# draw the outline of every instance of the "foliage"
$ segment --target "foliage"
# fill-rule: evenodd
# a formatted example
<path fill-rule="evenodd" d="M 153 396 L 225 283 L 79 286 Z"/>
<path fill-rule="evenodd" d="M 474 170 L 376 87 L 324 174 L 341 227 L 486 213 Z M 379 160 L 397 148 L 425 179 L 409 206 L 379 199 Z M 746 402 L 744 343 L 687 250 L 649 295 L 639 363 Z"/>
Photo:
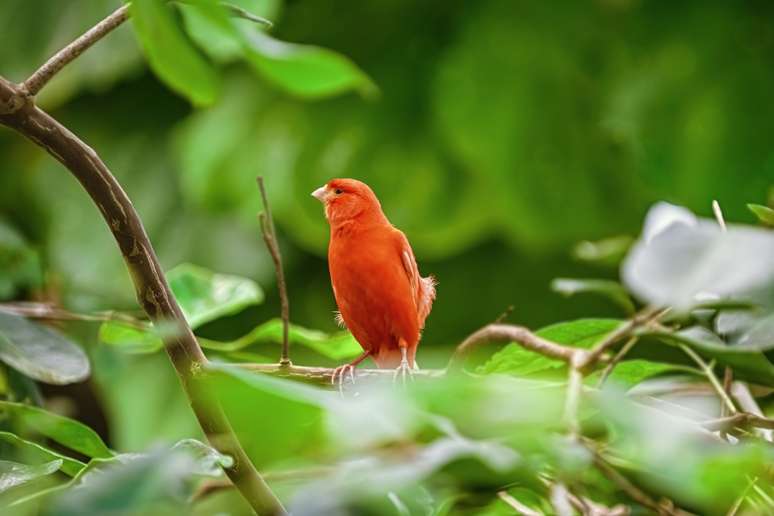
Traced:
<path fill-rule="evenodd" d="M 634 514 L 677 507 L 703 514 L 774 513 L 771 385 L 774 379 L 774 253 L 771 198 L 763 202 L 771 177 L 770 39 L 758 37 L 770 6 L 600 2 L 593 5 L 501 2 L 455 3 L 368 2 L 340 9 L 321 4 L 272 0 L 186 1 L 132 0 L 130 29 L 120 28 L 60 73 L 38 99 L 66 119 L 104 156 L 136 202 L 165 265 L 171 289 L 211 363 L 200 374 L 211 402 L 220 404 L 254 464 L 293 514 L 504 514 L 510 510 L 505 494 L 536 511 L 553 513 L 559 487 L 568 489 L 574 504 L 626 505 Z M 0 507 L 14 514 L 146 513 L 247 514 L 250 508 L 221 477 L 234 460 L 206 445 L 163 352 L 163 340 L 180 330 L 162 321 L 154 325 L 132 312 L 130 280 L 96 212 L 49 158 L 2 134 L 4 174 L 0 178 L 0 300 L 41 300 L 60 309 L 61 321 L 37 320 L 14 303 L 0 306 Z M 593 350 L 623 331 L 600 361 L 583 368 L 529 350 L 522 341 L 486 348 L 458 374 L 421 375 L 405 385 L 388 377 L 344 378 L 340 390 L 243 369 L 241 362 L 274 363 L 283 337 L 269 283 L 273 271 L 256 235 L 254 176 L 263 173 L 283 236 L 293 311 L 289 335 L 294 363 L 336 366 L 361 350 L 349 332 L 333 330 L 327 274 L 319 258 L 326 242 L 323 218 L 307 193 L 332 176 L 358 176 L 373 185 L 392 221 L 407 231 L 421 259 L 441 278 L 439 298 L 419 354 L 422 363 L 444 364 L 453 344 L 517 298 L 517 321 L 541 328 L 534 335 L 574 350 Z M 10 0 L 17 17 L 0 20 L 2 74 L 24 76 L 65 39 L 91 26 L 111 2 L 87 0 L 81 14 L 51 0 L 34 9 Z M 716 196 L 732 220 L 761 223 L 720 225 L 687 209 L 706 211 Z M 689 208 L 658 202 L 647 214 L 639 238 L 632 237 L 641 211 L 658 198 L 671 198 Z M 547 280 L 559 272 L 551 288 L 571 300 L 548 297 Z M 144 72 L 144 58 L 163 88 Z M 721 381 L 732 378 L 730 397 Z M 721 419 L 733 409 L 741 419 Z"/>

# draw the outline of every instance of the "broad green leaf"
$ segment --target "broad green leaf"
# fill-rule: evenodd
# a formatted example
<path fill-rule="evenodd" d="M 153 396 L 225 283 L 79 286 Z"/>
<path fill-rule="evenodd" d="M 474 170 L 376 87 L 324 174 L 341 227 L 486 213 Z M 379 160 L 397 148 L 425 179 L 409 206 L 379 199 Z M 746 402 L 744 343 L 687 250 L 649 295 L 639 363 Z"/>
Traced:
<path fill-rule="evenodd" d="M 90 375 L 90 365 L 87 357 L 81 348 L 51 328 L 29 321 L 17 315 L 0 310 L 0 360 L 30 377 L 41 382 L 53 384 L 67 384 L 82 381 Z"/>
<path fill-rule="evenodd" d="M 174 90 L 188 98 L 193 104 L 201 106 L 214 103 L 219 87 L 219 81 L 216 70 L 188 41 L 165 0 L 132 0 L 131 5 L 131 20 L 138 38 L 152 68 L 157 75 Z"/>
<path fill-rule="evenodd" d="M 342 360 L 354 357 L 362 353 L 362 349 L 349 332 L 341 332 L 330 334 L 291 324 L 289 328 L 289 341 L 292 346 L 303 346 L 333 360 Z M 155 353 L 163 348 L 163 341 L 150 326 L 144 330 L 116 321 L 111 321 L 101 324 L 99 335 L 101 342 L 117 347 L 128 353 Z M 199 343 L 203 348 L 224 353 L 237 359 L 238 352 L 254 346 L 269 345 L 273 348 L 282 343 L 282 320 L 272 319 L 260 325 L 245 335 L 232 341 L 221 341 L 199 338 Z"/>
<path fill-rule="evenodd" d="M 328 358 L 335 360 L 341 360 L 354 357 L 362 353 L 362 349 L 349 332 L 340 332 L 333 334 L 328 334 L 322 331 L 314 330 L 291 324 L 289 328 L 289 341 L 292 346 L 300 345 L 308 348 Z M 225 352 L 236 351 L 258 344 L 269 344 L 278 345 L 282 343 L 282 321 L 278 319 L 272 319 L 262 324 L 244 336 L 236 340 L 228 342 L 221 342 L 202 339 L 202 345 L 206 348 Z"/>
<path fill-rule="evenodd" d="M 324 426 L 325 400 L 335 394 L 295 382 L 240 370 L 234 367 L 213 364 L 210 389 L 218 398 L 244 448 L 259 469 L 276 462 L 293 458 L 320 456 L 326 452 L 327 440 Z M 270 420 L 266 420 L 266 415 L 271 415 Z"/>
<path fill-rule="evenodd" d="M 748 204 L 747 206 L 750 210 L 754 214 L 758 217 L 759 221 L 765 225 L 770 226 L 774 226 L 774 209 L 769 207 L 757 204 Z"/>
<path fill-rule="evenodd" d="M 263 292 L 255 282 L 247 278 L 231 275 L 215 273 L 204 268 L 185 263 L 175 267 L 166 274 L 171 288 L 183 311 L 191 327 L 195 329 L 203 324 L 214 320 L 220 317 L 237 313 L 248 306 L 261 303 L 264 298 Z"/>
<path fill-rule="evenodd" d="M 11 416 L 15 424 L 25 430 L 29 430 L 55 441 L 61 445 L 91 458 L 105 458 L 113 455 L 97 433 L 87 426 L 75 420 L 49 412 L 40 408 L 24 404 L 0 401 L 0 414 L 7 414 Z"/>
<path fill-rule="evenodd" d="M 7 457 L 12 456 L 27 463 L 37 463 L 50 462 L 54 460 L 62 460 L 61 470 L 69 476 L 74 476 L 85 467 L 85 464 L 75 459 L 66 456 L 35 443 L 24 439 L 10 432 L 0 431 L 0 449 L 3 457 Z"/>
<path fill-rule="evenodd" d="M 645 380 L 667 373 L 683 373 L 702 374 L 695 369 L 683 366 L 640 359 L 633 359 L 619 362 L 608 377 L 607 381 L 618 384 L 618 385 L 627 389 L 631 388 Z M 601 375 L 601 371 L 597 371 L 586 378 L 587 382 L 592 385 L 596 385 Z"/>
<path fill-rule="evenodd" d="M 621 307 L 628 314 L 634 313 L 635 309 L 634 305 L 627 292 L 618 282 L 611 280 L 593 279 L 557 278 L 552 281 L 551 286 L 552 290 L 568 297 L 581 293 L 590 293 L 602 295 L 608 298 Z"/>
<path fill-rule="evenodd" d="M 354 90 L 365 96 L 374 96 L 378 91 L 372 80 L 348 58 L 333 51 L 319 47 L 282 42 L 257 31 L 249 31 L 244 34 L 247 47 L 247 59 L 262 76 L 292 94 L 308 98 L 319 98 L 338 94 L 350 90 Z"/>
<path fill-rule="evenodd" d="M 774 366 L 763 353 L 755 349 L 749 349 L 739 346 L 730 346 L 726 344 L 713 333 L 701 327 L 692 327 L 676 332 L 667 332 L 651 331 L 643 333 L 644 336 L 653 336 L 666 343 L 674 345 L 687 345 L 704 357 L 716 360 L 718 364 L 732 367 L 737 375 L 741 378 L 765 385 L 774 384 Z"/>
<path fill-rule="evenodd" d="M 761 256 L 774 256 L 774 233 L 765 229 L 743 226 L 729 225 L 727 231 L 722 231 L 714 221 L 704 220 L 691 220 L 687 215 L 676 218 L 659 218 L 654 215 L 664 211 L 658 204 L 649 213 L 643 235 L 626 258 L 622 270 L 622 279 L 627 288 L 643 301 L 659 306 L 671 306 L 683 311 L 708 298 L 742 298 L 751 291 L 774 287 L 774 260 L 761 260 Z"/>
<path fill-rule="evenodd" d="M 274 0 L 233 0 L 229 2 L 214 2 L 206 0 L 184 0 L 178 2 L 186 31 L 202 50 L 218 62 L 229 62 L 243 55 L 242 43 L 240 35 L 235 24 L 241 20 L 245 20 L 245 30 L 261 27 L 271 27 L 271 22 L 266 18 L 272 18 L 277 12 L 278 2 Z"/>
<path fill-rule="evenodd" d="M 0 493 L 1 493 L 11 488 L 51 474 L 59 470 L 64 462 L 60 459 L 56 459 L 49 462 L 37 465 L 28 465 L 10 461 L 0 460 Z"/>
<path fill-rule="evenodd" d="M 527 350 L 515 343 L 508 345 L 494 355 L 478 371 L 484 374 L 506 373 L 518 376 L 525 376 L 540 372 L 565 367 L 564 362 L 548 358 L 534 352 Z M 599 341 L 621 324 L 620 320 L 606 319 L 580 319 L 574 321 L 559 323 L 540 329 L 535 333 L 539 336 L 557 343 L 578 347 L 589 348 Z"/>
<path fill-rule="evenodd" d="M 152 325 L 147 325 L 144 329 L 118 321 L 108 321 L 101 324 L 99 330 L 99 342 L 119 348 L 122 352 L 135 354 L 154 353 L 163 349 L 163 342 L 161 338 L 154 329 Z"/>
<path fill-rule="evenodd" d="M 189 481 L 199 476 L 213 473 L 213 457 L 221 456 L 202 443 L 193 444 L 193 440 L 186 440 L 169 449 L 158 450 L 148 453 L 118 455 L 109 459 L 93 459 L 85 469 L 71 483 L 72 488 L 59 490 L 49 507 L 53 514 L 66 515 L 128 513 L 133 514 L 172 514 L 184 511 L 185 503 L 192 491 L 193 483 Z"/>

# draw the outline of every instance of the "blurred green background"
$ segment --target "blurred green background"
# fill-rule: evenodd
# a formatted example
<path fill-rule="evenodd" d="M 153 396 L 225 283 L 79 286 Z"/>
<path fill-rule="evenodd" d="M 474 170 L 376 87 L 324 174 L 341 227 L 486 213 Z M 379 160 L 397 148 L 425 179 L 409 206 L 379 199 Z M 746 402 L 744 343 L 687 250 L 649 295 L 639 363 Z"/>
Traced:
<path fill-rule="evenodd" d="M 267 292 L 265 304 L 204 327 L 199 333 L 210 338 L 233 339 L 279 313 L 273 267 L 261 240 L 256 215 L 261 208 L 254 177 L 265 176 L 284 255 L 294 323 L 328 331 L 335 329 L 325 250 L 328 234 L 321 207 L 308 193 L 332 177 L 355 177 L 372 185 L 391 221 L 407 233 L 424 273 L 438 277 L 438 298 L 427 324 L 418 360 L 425 367 L 444 363 L 450 347 L 513 304 L 511 320 L 533 327 L 581 316 L 620 315 L 613 304 L 592 298 L 564 299 L 548 290 L 552 277 L 617 276 L 616 269 L 574 260 L 570 251 L 577 241 L 636 233 L 649 203 L 665 199 L 709 216 L 711 199 L 719 200 L 729 220 L 753 222 L 745 202 L 765 203 L 774 178 L 774 65 L 774 4 L 766 1 L 692 2 L 605 0 L 574 2 L 512 1 L 424 1 L 315 2 L 255 0 L 251 8 L 276 23 L 271 33 L 282 40 L 326 46 L 352 58 L 377 84 L 380 94 L 365 98 L 353 92 L 314 101 L 297 98 L 259 78 L 224 48 L 208 50 L 223 72 L 220 94 L 214 106 L 197 109 L 162 85 L 147 68 L 131 28 L 124 25 L 81 57 L 46 87 L 39 103 L 96 149 L 133 199 L 165 268 L 186 262 L 255 279 Z M 4 128 L 0 132 L 0 244 L 5 250 L 0 277 L 1 300 L 35 299 L 58 302 L 75 311 L 137 308 L 128 274 L 103 220 L 75 180 L 53 158 Z M 118 6 L 116 1 L 5 0 L 0 25 L 0 74 L 21 81 L 49 55 Z M 117 410 L 119 442 L 132 447 L 165 434 L 144 400 L 148 418 L 145 434 L 128 409 Z M 97 347 L 96 379 L 109 376 L 116 385 L 101 397 L 121 396 L 120 379 L 140 371 Z M 175 382 L 164 356 L 147 357 L 145 382 Z M 82 342 L 96 345 L 96 330 L 83 330 Z M 158 398 L 159 412 L 169 414 L 169 400 Z"/>

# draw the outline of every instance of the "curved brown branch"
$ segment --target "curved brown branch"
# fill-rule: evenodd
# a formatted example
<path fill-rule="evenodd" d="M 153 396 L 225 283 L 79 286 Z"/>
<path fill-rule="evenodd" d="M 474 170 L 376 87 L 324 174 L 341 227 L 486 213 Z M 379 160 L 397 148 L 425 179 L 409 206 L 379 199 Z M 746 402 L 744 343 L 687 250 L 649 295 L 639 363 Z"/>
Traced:
<path fill-rule="evenodd" d="M 103 37 L 126 21 L 129 16 L 129 4 L 120 7 L 107 17 L 54 55 L 25 81 L 21 85 L 23 92 L 30 96 L 35 96 L 45 85 L 48 81 L 66 65 L 75 59 Z"/>
<path fill-rule="evenodd" d="M 57 121 L 34 105 L 26 91 L 0 77 L 0 123 L 17 131 L 44 149 L 67 168 L 78 180 L 90 196 L 106 221 L 118 244 L 135 286 L 137 299 L 152 321 L 176 324 L 179 331 L 165 338 L 165 348 L 175 368 L 195 414 L 209 440 L 216 449 L 234 458 L 234 466 L 225 470 L 229 477 L 256 511 L 263 514 L 284 512 L 283 507 L 253 466 L 240 444 L 219 405 L 211 403 L 197 381 L 206 359 L 170 290 L 152 246 L 139 217 L 127 195 L 95 151 Z"/>
<path fill-rule="evenodd" d="M 570 363 L 577 349 L 561 345 L 537 336 L 525 327 L 512 325 L 498 324 L 491 324 L 484 327 L 467 337 L 457 348 L 450 359 L 447 369 L 452 370 L 458 369 L 472 350 L 483 344 L 497 342 L 515 342 L 525 348 L 543 355 Z"/>

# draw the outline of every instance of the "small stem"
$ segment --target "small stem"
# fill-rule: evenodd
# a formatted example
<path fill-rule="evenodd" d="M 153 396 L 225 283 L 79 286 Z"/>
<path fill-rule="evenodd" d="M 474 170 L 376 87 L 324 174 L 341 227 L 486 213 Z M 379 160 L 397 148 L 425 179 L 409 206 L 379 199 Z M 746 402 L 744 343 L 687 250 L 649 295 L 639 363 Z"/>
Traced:
<path fill-rule="evenodd" d="M 523 504 L 505 491 L 499 491 L 497 494 L 499 498 L 517 512 L 520 516 L 541 516 L 542 513 L 538 512 Z"/>
<path fill-rule="evenodd" d="M 745 411 L 763 419 L 764 415 L 761 409 L 755 400 L 747 384 L 742 382 L 737 381 L 732 383 L 731 390 L 732 395 L 736 399 L 740 407 Z M 768 429 L 766 430 L 757 430 L 761 437 L 770 442 L 774 442 L 774 432 Z"/>
<path fill-rule="evenodd" d="M 680 347 L 702 370 L 707 377 L 723 403 L 728 409 L 731 414 L 738 413 L 736 408 L 712 369 L 696 352 L 686 345 L 682 344 Z"/>
<path fill-rule="evenodd" d="M 597 388 L 601 388 L 613 370 L 631 349 L 635 346 L 638 341 L 638 337 L 630 337 L 630 338 L 607 365 L 603 371 L 597 384 Z"/>
<path fill-rule="evenodd" d="M 275 228 L 264 184 L 263 177 L 258 176 L 257 180 L 262 200 L 264 211 L 259 214 L 259 219 L 263 238 L 272 258 L 275 268 L 277 283 L 281 304 L 281 317 L 283 325 L 283 335 L 280 364 L 288 366 L 291 362 L 289 358 L 289 302 L 283 268 L 282 259 L 276 236 Z"/>
<path fill-rule="evenodd" d="M 725 232 L 727 229 L 723 214 L 720 206 L 717 200 L 712 200 L 712 207 L 714 215 L 722 231 Z"/>
<path fill-rule="evenodd" d="M 577 350 L 575 355 L 571 361 L 568 374 L 568 382 L 564 413 L 565 424 L 567 425 L 569 434 L 572 439 L 576 439 L 580 434 L 580 426 L 578 416 L 581 392 L 583 385 L 583 375 L 578 364 L 584 363 L 586 351 Z"/>
<path fill-rule="evenodd" d="M 34 97 L 62 68 L 75 59 L 94 44 L 127 20 L 129 16 L 129 4 L 122 6 L 68 45 L 59 51 L 22 83 L 21 88 L 27 95 Z"/>

